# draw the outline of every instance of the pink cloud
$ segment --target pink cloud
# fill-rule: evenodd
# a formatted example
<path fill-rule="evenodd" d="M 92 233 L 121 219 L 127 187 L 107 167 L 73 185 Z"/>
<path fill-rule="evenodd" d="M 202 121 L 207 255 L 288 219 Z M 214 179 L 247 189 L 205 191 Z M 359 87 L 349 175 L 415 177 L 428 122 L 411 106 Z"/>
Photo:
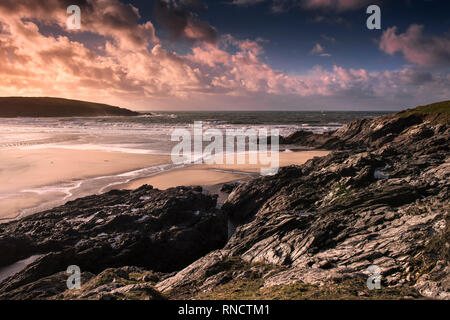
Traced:
<path fill-rule="evenodd" d="M 446 65 L 450 65 L 450 36 L 435 37 L 427 36 L 423 33 L 424 26 L 412 24 L 404 34 L 397 34 L 398 28 L 396 27 L 391 27 L 384 32 L 381 38 L 379 45 L 380 49 L 388 54 L 393 55 L 399 51 L 407 61 L 415 63 L 419 65 L 427 66 Z"/>
<path fill-rule="evenodd" d="M 324 50 L 323 46 L 318 43 L 317 42 L 311 51 L 311 54 L 320 54 L 324 52 Z"/>
<path fill-rule="evenodd" d="M 153 24 L 149 21 L 142 24 L 138 22 L 140 18 L 139 10 L 131 5 L 124 4 L 118 0 L 91 0 L 89 1 L 79 1 L 82 14 L 82 27 L 81 32 L 89 32 L 113 38 L 119 45 L 131 50 L 139 48 L 159 41 L 155 34 Z M 23 19 L 33 19 L 47 25 L 56 24 L 62 28 L 66 28 L 67 15 L 66 10 L 68 5 L 68 1 L 62 0 L 49 0 L 39 1 L 17 0 L 2 0 L 0 3 L 0 13 L 3 19 L 11 22 Z M 74 33 L 81 31 L 70 31 Z"/>
<path fill-rule="evenodd" d="M 237 39 L 230 35 L 223 37 L 219 43 L 197 42 L 190 53 L 183 55 L 167 50 L 154 35 L 153 24 L 149 21 L 141 23 L 131 22 L 131 29 L 137 33 L 133 36 L 121 21 L 128 15 L 137 18 L 138 11 L 115 0 L 103 0 L 98 14 L 111 9 L 111 19 L 94 21 L 87 19 L 86 26 L 90 32 L 105 39 L 101 50 L 90 48 L 80 41 L 74 41 L 71 33 L 63 32 L 59 36 L 43 35 L 39 28 L 40 19 L 26 20 L 34 15 L 29 8 L 22 7 L 24 0 L 6 1 L 0 4 L 0 96 L 57 96 L 110 103 L 127 107 L 150 108 L 244 108 L 248 106 L 269 107 L 307 107 L 322 103 L 337 106 L 348 106 L 349 101 L 356 105 L 361 101 L 367 103 L 368 99 L 375 103 L 404 101 L 404 97 L 418 104 L 423 102 L 424 97 L 432 96 L 434 100 L 449 96 L 450 78 L 439 74 L 431 75 L 409 67 L 398 70 L 373 72 L 363 69 L 351 69 L 335 66 L 330 71 L 318 66 L 301 74 L 287 74 L 273 68 L 263 60 L 263 40 Z M 47 0 L 48 12 L 38 6 L 32 8 L 48 24 L 47 15 L 50 11 L 54 20 L 63 30 L 66 14 L 58 12 L 57 0 Z"/>
<path fill-rule="evenodd" d="M 310 54 L 316 55 L 324 57 L 331 57 L 331 54 L 325 52 L 325 48 L 321 45 L 322 44 L 316 43 L 313 48 L 310 52 Z"/>
<path fill-rule="evenodd" d="M 187 57 L 190 61 L 201 64 L 206 65 L 213 68 L 218 66 L 220 64 L 225 65 L 229 65 L 231 61 L 231 55 L 227 52 L 218 48 L 217 46 L 206 45 L 201 47 L 195 47 L 192 49 L 193 53 Z"/>

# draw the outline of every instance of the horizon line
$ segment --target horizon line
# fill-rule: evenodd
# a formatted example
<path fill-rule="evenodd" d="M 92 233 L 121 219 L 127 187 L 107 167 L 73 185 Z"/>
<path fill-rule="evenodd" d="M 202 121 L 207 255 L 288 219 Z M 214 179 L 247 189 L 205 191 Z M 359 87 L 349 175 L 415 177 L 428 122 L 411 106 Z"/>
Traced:
<path fill-rule="evenodd" d="M 140 110 L 139 107 L 131 107 L 118 104 L 86 100 L 81 100 L 78 98 L 71 98 L 52 96 L 0 96 L 0 98 L 40 98 L 57 99 L 68 100 L 92 103 L 108 105 L 109 106 L 123 108 L 136 112 L 142 113 L 149 112 L 276 112 L 274 111 L 283 112 L 398 112 L 415 107 L 409 107 L 405 106 L 404 108 L 392 107 L 396 109 L 363 109 L 359 110 L 354 108 L 344 109 L 330 109 L 330 107 L 326 107 L 323 109 L 303 109 L 299 110 L 294 107 L 287 109 L 284 106 L 283 109 L 277 109 L 276 107 L 259 109 L 252 109 L 252 107 L 245 107 L 242 109 L 225 109 L 221 107 L 217 109 L 191 108 L 157 109 Z"/>

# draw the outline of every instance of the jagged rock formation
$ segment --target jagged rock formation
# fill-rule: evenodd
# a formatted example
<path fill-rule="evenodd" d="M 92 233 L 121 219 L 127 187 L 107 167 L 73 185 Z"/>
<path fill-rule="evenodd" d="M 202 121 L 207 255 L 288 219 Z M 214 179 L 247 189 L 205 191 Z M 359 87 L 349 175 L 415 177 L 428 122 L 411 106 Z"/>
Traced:
<path fill-rule="evenodd" d="M 280 137 L 280 144 L 291 144 L 323 149 L 334 150 L 376 148 L 389 143 L 406 128 L 412 126 L 420 124 L 425 121 L 443 124 L 448 124 L 449 118 L 450 100 L 425 106 L 420 107 L 410 110 L 406 110 L 397 114 L 383 116 L 375 119 L 364 119 L 353 122 L 336 131 L 322 134 L 315 134 L 311 132 L 301 131 L 296 132 L 287 137 Z M 427 133 L 432 135 L 432 132 Z"/>
<path fill-rule="evenodd" d="M 356 277 L 363 285 L 367 277 L 367 267 L 377 265 L 381 270 L 383 286 L 390 288 L 410 288 L 422 296 L 445 299 L 450 299 L 449 232 L 449 191 L 450 171 L 449 144 L 450 130 L 446 124 L 424 121 L 415 115 L 404 117 L 392 116 L 355 122 L 332 135 L 332 141 L 345 141 L 345 146 L 358 146 L 349 151 L 337 151 L 325 157 L 311 160 L 304 165 L 284 168 L 275 176 L 256 179 L 236 187 L 223 207 L 237 228 L 235 233 L 222 250 L 213 252 L 171 277 L 157 284 L 157 288 L 167 294 L 184 292 L 185 297 L 195 295 L 205 290 L 205 283 L 214 283 L 215 291 L 235 276 L 226 265 L 228 260 L 238 258 L 247 263 L 277 266 L 282 269 L 272 270 L 260 276 L 260 286 L 264 288 L 297 283 L 330 286 Z"/>
<path fill-rule="evenodd" d="M 353 123 L 330 135 L 329 146 L 347 150 L 336 151 L 323 158 L 312 159 L 303 165 L 282 168 L 276 176 L 259 178 L 228 188 L 231 193 L 221 209 L 216 209 L 216 198 L 201 192 L 201 188 L 180 188 L 162 191 L 146 187 L 133 191 L 113 191 L 106 194 L 77 200 L 66 205 L 19 221 L 0 226 L 0 267 L 36 254 L 44 254 L 24 270 L 0 283 L 0 299 L 45 298 L 61 299 L 260 298 L 427 298 L 450 299 L 449 191 L 450 171 L 449 144 L 450 130 L 448 124 L 413 113 L 404 115 L 394 115 Z M 80 291 L 65 291 L 61 284 L 62 272 L 69 264 L 78 264 L 85 273 L 86 282 Z M 365 286 L 370 265 L 377 265 L 381 272 L 383 289 L 371 291 Z M 227 242 L 227 216 L 235 232 Z M 325 135 L 315 140 L 313 135 L 307 135 L 307 139 L 323 145 Z M 48 290 L 51 281 L 56 281 L 58 290 Z"/>
<path fill-rule="evenodd" d="M 204 194 L 201 188 L 177 188 L 161 191 L 148 186 L 144 186 L 134 191 L 112 191 L 99 196 L 92 196 L 72 201 L 61 207 L 28 217 L 16 222 L 0 225 L 0 266 L 5 266 L 30 256 L 41 255 L 38 259 L 13 277 L 0 283 L 0 298 L 12 296 L 7 294 L 14 289 L 17 294 L 14 298 L 26 297 L 26 285 L 65 270 L 71 265 L 78 265 L 84 272 L 98 273 L 110 267 L 120 267 L 130 265 L 147 268 L 154 271 L 169 272 L 181 269 L 210 251 L 222 247 L 227 239 L 227 221 L 225 215 L 216 208 L 216 197 Z M 15 290 L 22 286 L 23 290 Z"/>
<path fill-rule="evenodd" d="M 150 300 L 162 300 L 166 298 L 154 288 L 154 284 L 168 275 L 150 272 L 141 268 L 124 266 L 120 268 L 110 268 L 103 271 L 97 276 L 92 276 L 85 280 L 81 290 L 67 290 L 60 294 L 52 297 L 52 299 L 89 300 L 121 300 L 125 299 L 130 300 L 145 299 Z"/>

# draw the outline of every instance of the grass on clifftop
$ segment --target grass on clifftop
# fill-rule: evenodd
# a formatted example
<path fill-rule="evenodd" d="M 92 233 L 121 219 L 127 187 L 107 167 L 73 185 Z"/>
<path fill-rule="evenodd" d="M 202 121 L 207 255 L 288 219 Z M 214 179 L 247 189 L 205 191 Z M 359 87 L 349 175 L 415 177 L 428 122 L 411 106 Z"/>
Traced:
<path fill-rule="evenodd" d="M 366 286 L 366 279 L 360 278 L 346 279 L 340 283 L 331 283 L 324 286 L 300 283 L 285 285 L 274 286 L 262 289 L 263 279 L 245 280 L 234 280 L 227 283 L 216 288 L 211 292 L 203 292 L 194 297 L 194 299 L 205 300 L 383 300 L 416 299 L 421 297 L 413 288 L 408 286 L 394 287 L 383 287 L 379 290 L 369 290 Z"/>
<path fill-rule="evenodd" d="M 428 120 L 433 121 L 444 123 L 448 123 L 450 116 L 450 100 L 435 103 L 406 110 L 399 113 L 399 116 L 403 117 L 407 117 L 413 115 L 418 115 L 423 117 Z"/>
<path fill-rule="evenodd" d="M 183 292 L 177 289 L 169 295 L 169 299 L 219 300 L 319 300 L 324 299 L 331 300 L 354 299 L 387 299 L 392 300 L 417 298 L 421 297 L 416 290 L 409 286 L 389 287 L 382 285 L 381 290 L 369 290 L 366 285 L 366 278 L 359 277 L 345 280 L 337 283 L 328 283 L 324 285 L 297 283 L 264 287 L 265 279 L 268 274 L 275 274 L 285 269 L 277 266 L 260 263 L 248 263 L 237 257 L 229 257 L 206 272 L 205 276 L 193 287 L 191 292 Z M 208 283 L 214 278 L 220 282 L 210 287 L 206 286 L 202 288 L 203 285 Z"/>
<path fill-rule="evenodd" d="M 95 276 L 82 285 L 81 290 L 67 290 L 55 298 L 59 300 L 78 300 L 76 299 L 89 300 L 107 299 L 112 300 L 165 300 L 165 296 L 152 287 L 158 280 L 158 276 L 149 271 L 139 270 L 128 270 L 134 267 L 124 267 L 122 268 L 109 268 L 101 272 L 99 275 Z M 130 285 L 139 285 L 136 287 L 129 287 L 125 291 L 120 289 L 125 289 Z M 117 292 L 112 293 L 114 289 L 120 290 Z"/>

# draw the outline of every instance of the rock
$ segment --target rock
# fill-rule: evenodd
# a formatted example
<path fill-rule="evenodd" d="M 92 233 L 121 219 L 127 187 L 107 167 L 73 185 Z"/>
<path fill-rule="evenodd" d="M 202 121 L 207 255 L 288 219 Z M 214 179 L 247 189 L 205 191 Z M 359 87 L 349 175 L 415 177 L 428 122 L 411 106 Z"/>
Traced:
<path fill-rule="evenodd" d="M 107 269 L 96 276 L 83 283 L 80 290 L 71 290 L 67 289 L 59 294 L 52 297 L 52 299 L 89 300 L 163 300 L 166 298 L 154 288 L 154 282 L 143 281 L 142 277 L 151 277 L 158 282 L 161 278 L 161 275 L 151 273 L 143 269 L 134 267 L 127 266 L 120 268 L 111 268 Z"/>
<path fill-rule="evenodd" d="M 353 149 L 364 148 L 370 146 L 382 146 L 392 141 L 395 136 L 412 126 L 422 123 L 423 118 L 418 115 L 411 115 L 407 117 L 400 117 L 397 115 L 388 115 L 370 120 L 366 119 L 355 121 L 334 132 L 328 132 L 321 134 L 314 134 L 310 132 L 301 131 L 295 132 L 289 136 L 280 138 L 280 144 L 292 144 L 323 149 L 335 150 L 336 149 Z M 433 134 L 432 131 L 421 130 L 417 138 L 425 137 Z"/>
<path fill-rule="evenodd" d="M 227 220 L 224 214 L 216 208 L 216 198 L 202 193 L 201 188 L 187 188 L 181 187 L 162 191 L 145 186 L 133 191 L 112 191 L 106 194 L 87 197 L 70 202 L 63 206 L 25 218 L 19 221 L 2 225 L 0 231 L 0 252 L 2 252 L 2 267 L 28 256 L 39 254 L 43 256 L 13 277 L 0 283 L 0 292 L 7 292 L 37 280 L 66 270 L 69 265 L 78 265 L 83 272 L 98 273 L 107 268 L 132 265 L 166 273 L 181 269 L 210 251 L 223 247 L 227 239 Z"/>
<path fill-rule="evenodd" d="M 425 274 L 418 279 L 415 285 L 415 287 L 422 295 L 430 298 L 450 300 L 450 265 L 449 261 L 438 261 L 430 273 Z"/>
<path fill-rule="evenodd" d="M 232 191 L 240 184 L 235 182 L 233 183 L 227 183 L 223 184 L 220 190 L 221 192 L 228 193 L 228 194 L 232 192 Z"/>
<path fill-rule="evenodd" d="M 203 257 L 190 265 L 173 276 L 160 282 L 156 285 L 156 289 L 162 292 L 169 292 L 172 290 L 199 284 L 201 279 L 207 275 L 207 271 L 212 268 L 218 265 L 226 259 L 228 255 L 226 251 L 218 250 Z"/>
<path fill-rule="evenodd" d="M 281 168 L 277 175 L 258 178 L 234 187 L 221 209 L 216 209 L 216 197 L 206 193 L 200 188 L 176 188 L 162 191 L 146 186 L 134 191 L 116 191 L 84 198 L 16 222 L 0 225 L 0 252 L 7 252 L 0 259 L 0 267 L 37 254 L 43 255 L 21 271 L 0 284 L 0 298 L 105 299 L 191 299 L 199 297 L 231 298 L 254 297 L 278 297 L 283 288 L 288 292 L 312 292 L 298 297 L 314 297 L 320 293 L 325 297 L 384 298 L 426 297 L 436 299 L 449 299 L 449 274 L 450 246 L 449 211 L 450 161 L 448 124 L 429 120 L 419 115 L 410 113 L 354 122 L 335 132 L 319 136 L 309 133 L 297 133 L 291 140 L 302 144 L 336 149 L 327 156 L 310 160 L 303 165 Z M 89 279 L 79 292 L 63 290 L 61 272 L 72 264 L 79 265 Z M 366 283 L 373 266 L 380 270 L 382 291 L 368 290 Z M 47 289 L 47 283 L 55 283 L 55 291 Z"/>
<path fill-rule="evenodd" d="M 65 272 L 60 272 L 50 276 L 44 277 L 28 283 L 24 285 L 8 291 L 0 293 L 0 300 L 41 300 L 50 298 L 58 295 L 62 293 L 67 290 L 67 285 L 66 283 L 68 276 Z M 87 282 L 95 276 L 90 273 L 81 273 L 81 283 Z"/>
<path fill-rule="evenodd" d="M 450 178 L 449 144 L 450 130 L 446 125 L 424 121 L 418 116 L 403 117 L 387 116 L 371 120 L 358 121 L 334 133 L 321 135 L 319 141 L 314 134 L 301 132 L 290 137 L 303 145 L 328 146 L 350 149 L 346 151 L 336 151 L 325 157 L 313 159 L 303 165 L 281 168 L 276 176 L 257 178 L 235 188 L 222 208 L 228 215 L 233 226 L 234 233 L 222 250 L 213 252 L 171 277 L 157 284 L 157 288 L 165 292 L 176 292 L 182 288 L 195 288 L 200 282 L 215 283 L 218 288 L 224 276 L 222 269 L 216 266 L 231 258 L 238 258 L 252 265 L 261 264 L 283 268 L 277 271 L 270 270 L 262 276 L 264 288 L 301 283 L 320 285 L 332 283 L 337 284 L 352 278 L 367 279 L 369 266 L 376 265 L 381 269 L 382 285 L 391 288 L 401 286 L 431 298 L 448 299 L 448 265 L 438 262 L 440 257 L 448 257 L 448 239 L 445 235 L 448 227 L 449 182 Z M 439 243 L 445 252 L 427 254 L 430 243 Z M 417 269 L 430 270 L 417 281 Z M 415 257 L 425 254 L 428 258 L 426 266 Z M 379 179 L 375 172 L 382 167 L 383 179 Z"/>

